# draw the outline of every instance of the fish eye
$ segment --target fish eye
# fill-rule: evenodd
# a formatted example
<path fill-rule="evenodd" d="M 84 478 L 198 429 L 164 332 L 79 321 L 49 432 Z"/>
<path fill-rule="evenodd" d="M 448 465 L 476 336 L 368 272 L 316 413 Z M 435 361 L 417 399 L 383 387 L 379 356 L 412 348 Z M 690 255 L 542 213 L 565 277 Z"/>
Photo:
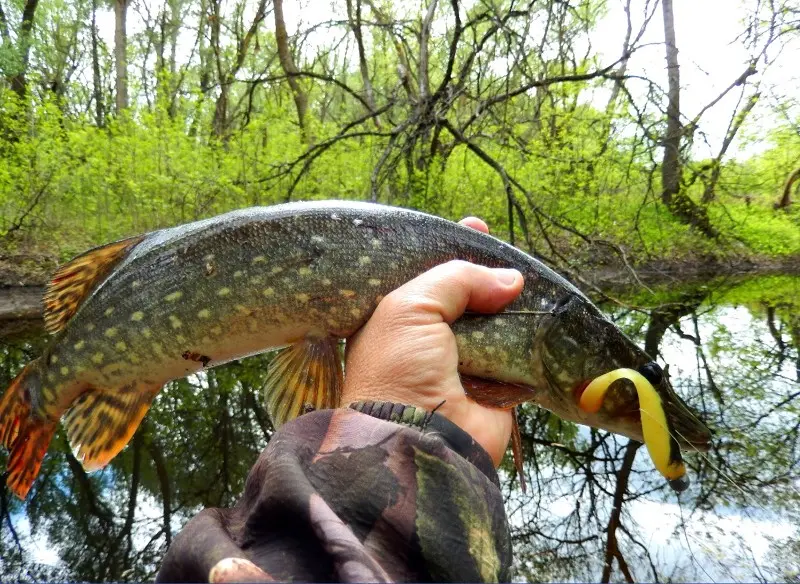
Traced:
<path fill-rule="evenodd" d="M 654 386 L 659 385 L 663 379 L 663 370 L 656 362 L 649 362 L 639 368 L 639 373 L 649 381 Z"/>

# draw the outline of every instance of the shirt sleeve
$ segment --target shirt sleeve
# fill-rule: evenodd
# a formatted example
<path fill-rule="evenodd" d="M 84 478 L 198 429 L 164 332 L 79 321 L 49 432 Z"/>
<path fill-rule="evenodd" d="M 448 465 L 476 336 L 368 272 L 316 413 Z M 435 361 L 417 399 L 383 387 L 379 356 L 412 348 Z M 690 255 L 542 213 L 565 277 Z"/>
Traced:
<path fill-rule="evenodd" d="M 510 536 L 497 476 L 489 455 L 465 432 L 444 417 L 416 408 L 388 402 L 358 402 L 345 409 L 314 411 L 288 423 L 275 433 L 249 474 L 243 496 L 233 509 L 205 509 L 188 523 L 174 541 L 164 559 L 157 581 L 329 581 L 352 582 L 379 581 L 508 581 L 511 558 Z"/>

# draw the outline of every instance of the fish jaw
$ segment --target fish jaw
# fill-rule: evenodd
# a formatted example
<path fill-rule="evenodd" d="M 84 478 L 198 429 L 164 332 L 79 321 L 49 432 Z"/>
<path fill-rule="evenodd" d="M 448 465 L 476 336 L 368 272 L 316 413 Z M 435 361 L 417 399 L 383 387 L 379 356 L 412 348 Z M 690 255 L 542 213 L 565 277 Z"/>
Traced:
<path fill-rule="evenodd" d="M 539 392 L 539 404 L 564 419 L 619 434 L 640 442 L 644 442 L 639 399 L 635 386 L 628 379 L 619 379 L 610 385 L 598 411 L 588 412 L 579 406 L 582 391 L 595 379 L 619 369 L 638 370 L 654 361 L 602 315 L 598 309 L 577 295 L 562 300 L 552 314 L 543 318 L 535 334 L 532 370 L 540 372 L 547 382 L 548 390 Z M 654 387 L 662 403 L 669 433 L 683 449 L 703 451 L 710 449 L 711 432 L 681 399 L 671 386 L 667 374 Z"/>
<path fill-rule="evenodd" d="M 642 424 L 643 407 L 640 403 L 640 395 L 636 386 L 630 379 L 622 378 L 611 384 L 598 411 L 586 415 L 584 423 L 591 426 L 621 434 L 638 441 L 645 442 Z M 704 452 L 710 450 L 712 434 L 710 430 L 684 402 L 672 387 L 665 375 L 662 381 L 653 385 L 661 405 L 669 434 L 682 450 L 699 451 Z M 582 391 L 589 384 L 585 381 L 570 393 L 572 404 L 580 404 Z M 626 368 L 612 367 L 602 375 Z M 649 359 L 643 352 L 643 359 Z M 578 411 L 583 411 L 579 405 Z"/>

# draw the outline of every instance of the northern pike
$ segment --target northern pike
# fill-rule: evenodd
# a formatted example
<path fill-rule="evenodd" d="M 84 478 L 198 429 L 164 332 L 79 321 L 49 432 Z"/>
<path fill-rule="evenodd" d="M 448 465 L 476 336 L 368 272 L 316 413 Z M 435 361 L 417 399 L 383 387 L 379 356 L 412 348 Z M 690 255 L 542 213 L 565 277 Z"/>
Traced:
<path fill-rule="evenodd" d="M 265 403 L 276 427 L 308 410 L 338 407 L 343 375 L 338 343 L 359 330 L 386 294 L 438 264 L 458 259 L 488 266 L 519 269 L 525 280 L 524 292 L 499 315 L 466 314 L 452 325 L 457 341 L 462 379 L 469 397 L 485 405 L 508 408 L 530 400 L 562 418 L 658 445 L 657 466 L 668 479 L 679 480 L 684 476 L 680 447 L 707 450 L 711 434 L 676 395 L 661 368 L 603 315 L 581 291 L 539 261 L 496 238 L 429 214 L 373 204 L 332 201 L 281 205 L 235 211 L 217 217 L 132 237 L 90 250 L 57 269 L 44 298 L 46 329 L 55 335 L 41 356 L 18 373 L 0 402 L 0 440 L 9 451 L 7 485 L 23 500 L 35 479 L 57 425 L 62 418 L 73 453 L 88 471 L 103 467 L 128 443 L 164 383 L 235 359 L 282 347 L 267 376 Z M 648 414 L 651 437 L 643 430 L 640 397 L 657 410 Z M 582 393 L 591 385 L 592 405 L 581 402 Z"/>

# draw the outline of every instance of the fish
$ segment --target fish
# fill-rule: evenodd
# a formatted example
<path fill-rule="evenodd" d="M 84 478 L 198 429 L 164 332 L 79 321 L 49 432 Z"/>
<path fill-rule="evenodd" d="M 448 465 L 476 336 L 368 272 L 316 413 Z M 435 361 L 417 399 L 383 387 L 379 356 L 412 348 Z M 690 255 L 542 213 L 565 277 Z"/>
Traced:
<path fill-rule="evenodd" d="M 244 209 L 200 221 L 127 238 L 85 252 L 57 269 L 44 295 L 44 326 L 54 336 L 39 357 L 27 364 L 13 380 L 0 401 L 0 441 L 9 451 L 7 485 L 21 499 L 27 497 L 60 420 L 74 455 L 88 472 L 105 466 L 127 445 L 164 383 L 254 354 L 279 349 L 266 376 L 265 403 L 275 428 L 309 410 L 339 407 L 344 373 L 338 345 L 361 328 L 387 293 L 437 265 L 453 260 L 520 270 L 526 283 L 520 296 L 498 315 L 467 313 L 452 324 L 459 352 L 459 371 L 467 396 L 481 404 L 508 409 L 530 401 L 568 420 L 645 442 L 638 394 L 630 375 L 607 375 L 618 370 L 638 372 L 663 417 L 660 429 L 648 439 L 660 442 L 660 456 L 682 469 L 681 449 L 708 450 L 711 430 L 680 400 L 661 367 L 613 324 L 578 288 L 536 259 L 497 238 L 432 215 L 378 204 L 323 200 Z M 582 392 L 594 381 L 592 406 L 581 403 Z M 512 441 L 516 453 L 519 449 L 518 428 Z"/>

